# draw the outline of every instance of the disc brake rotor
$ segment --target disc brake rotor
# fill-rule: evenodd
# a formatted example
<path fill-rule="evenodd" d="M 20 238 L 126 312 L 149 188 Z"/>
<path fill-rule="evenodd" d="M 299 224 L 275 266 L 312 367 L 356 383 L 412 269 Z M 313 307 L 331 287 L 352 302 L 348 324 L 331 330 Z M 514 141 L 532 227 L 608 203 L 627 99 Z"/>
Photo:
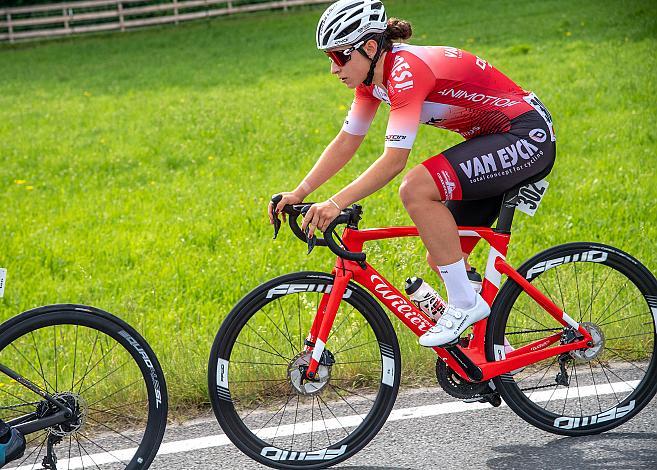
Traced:
<path fill-rule="evenodd" d="M 325 364 L 321 360 L 314 380 L 305 379 L 305 370 L 310 363 L 312 355 L 312 351 L 303 351 L 294 357 L 288 366 L 288 380 L 297 393 L 309 396 L 319 394 L 329 382 L 331 373 L 332 366 Z"/>
<path fill-rule="evenodd" d="M 580 324 L 587 330 L 587 332 L 591 335 L 593 344 L 592 346 L 585 349 L 571 351 L 570 355 L 575 359 L 582 362 L 590 362 L 601 354 L 604 349 L 605 341 L 605 337 L 602 329 L 595 324 L 590 322 L 585 322 Z"/>

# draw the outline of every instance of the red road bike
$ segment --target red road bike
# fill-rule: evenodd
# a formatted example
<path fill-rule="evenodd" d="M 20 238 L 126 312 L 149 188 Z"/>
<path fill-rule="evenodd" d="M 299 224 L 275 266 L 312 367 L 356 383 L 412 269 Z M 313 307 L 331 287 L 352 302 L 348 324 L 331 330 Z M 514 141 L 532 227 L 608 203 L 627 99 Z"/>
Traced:
<path fill-rule="evenodd" d="M 328 247 L 338 256 L 331 273 L 301 272 L 285 275 L 264 283 L 245 296 L 227 316 L 216 337 L 209 360 L 209 389 L 214 412 L 225 433 L 240 450 L 257 461 L 276 468 L 321 468 L 341 462 L 362 449 L 383 426 L 394 404 L 400 383 L 401 359 L 397 336 L 381 304 L 419 337 L 434 323 L 367 262 L 362 250 L 366 241 L 419 236 L 416 227 L 358 228 L 363 210 L 356 205 L 343 211 L 320 238 L 307 239 L 297 223 L 305 205 L 285 206 L 293 233 L 307 244 Z M 657 391 L 656 331 L 657 327 L 657 280 L 639 261 L 619 249 L 598 243 L 580 242 L 556 246 L 535 255 L 515 270 L 506 260 L 513 217 L 522 189 L 505 194 L 496 227 L 458 227 L 463 251 L 469 254 L 480 239 L 490 245 L 481 296 L 491 305 L 491 316 L 474 324 L 470 334 L 451 345 L 433 348 L 437 356 L 436 373 L 439 385 L 449 394 L 460 399 L 487 401 L 498 407 L 502 400 L 523 419 L 545 431 L 565 435 L 587 435 L 606 431 L 627 421 L 649 403 Z M 334 230 L 340 224 L 347 224 L 340 237 Z M 508 279 L 500 289 L 503 274 Z"/>

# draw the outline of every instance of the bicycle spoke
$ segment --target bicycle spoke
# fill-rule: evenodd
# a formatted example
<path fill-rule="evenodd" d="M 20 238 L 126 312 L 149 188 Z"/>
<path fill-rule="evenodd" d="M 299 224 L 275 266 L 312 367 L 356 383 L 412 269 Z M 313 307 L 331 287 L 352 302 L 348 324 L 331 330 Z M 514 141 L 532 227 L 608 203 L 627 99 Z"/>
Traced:
<path fill-rule="evenodd" d="M 139 446 L 140 442 L 133 439 L 129 437 L 117 430 L 108 425 L 97 420 L 91 417 L 91 415 L 87 415 L 87 416 L 90 420 L 122 437 L 127 440 Z"/>
<path fill-rule="evenodd" d="M 535 323 L 539 324 L 541 326 L 546 329 L 549 329 L 549 327 L 540 322 L 533 317 L 526 314 L 523 311 L 519 310 L 515 305 L 511 308 L 514 310 L 518 312 L 522 315 L 524 316 Z"/>
<path fill-rule="evenodd" d="M 283 310 L 282 304 L 280 298 L 278 298 L 277 304 L 278 304 L 287 334 L 286 337 L 290 343 L 291 346 L 293 350 L 294 351 L 294 346 L 292 342 L 291 335 L 290 331 L 289 330 L 287 322 L 286 317 L 287 316 Z M 294 356 L 294 352 L 293 353 Z"/>
<path fill-rule="evenodd" d="M 617 402 L 620 403 L 620 400 L 618 400 L 618 397 L 607 374 L 603 363 L 598 359 L 597 360 L 597 361 L 602 369 L 603 374 L 604 374 Z"/>
<path fill-rule="evenodd" d="M 88 404 L 88 406 L 92 406 L 104 401 L 120 392 L 125 390 L 135 384 L 141 382 L 141 379 L 136 379 L 136 380 L 125 386 L 104 397 L 103 398 L 92 403 Z"/>
<path fill-rule="evenodd" d="M 81 432 L 76 433 L 78 434 L 87 441 L 100 449 L 104 452 L 113 457 L 116 461 L 126 464 L 127 462 L 119 458 L 110 451 L 106 449 L 95 441 L 93 441 L 83 433 Z"/>
<path fill-rule="evenodd" d="M 77 355 L 78 333 L 78 329 L 79 325 L 75 325 L 75 330 L 74 351 L 73 366 L 72 371 L 72 375 L 70 391 L 74 389 L 75 376 L 77 359 Z"/>
<path fill-rule="evenodd" d="M 650 312 L 644 312 L 639 314 L 628 317 L 626 317 L 611 321 L 603 323 L 596 323 L 599 327 L 616 323 L 623 321 L 626 321 L 634 318 L 641 317 L 647 314 L 647 315 L 651 315 Z M 648 322 L 651 323 L 653 322 Z"/>
<path fill-rule="evenodd" d="M 577 394 L 578 401 L 580 409 L 580 415 L 583 415 L 581 399 L 580 393 L 579 384 L 577 373 L 576 364 L 574 360 L 573 362 L 573 367 L 575 378 Z"/>
<path fill-rule="evenodd" d="M 88 372 L 90 363 L 91 363 L 91 359 L 93 356 L 98 340 L 98 339 L 100 332 L 96 330 L 96 335 L 94 341 L 92 349 L 89 356 L 83 377 L 79 381 L 75 383 L 74 387 L 72 387 L 72 391 L 76 386 L 80 385 L 80 389 L 82 386 L 81 381 L 83 382 Z"/>
<path fill-rule="evenodd" d="M 645 374 L 647 374 L 647 371 L 638 366 L 632 361 L 629 360 L 617 352 L 620 350 L 608 347 L 606 349 L 610 351 L 612 354 L 635 367 L 635 368 L 639 370 Z"/>
<path fill-rule="evenodd" d="M 260 351 L 264 352 L 273 356 L 280 357 L 281 357 L 280 354 L 274 353 L 270 351 L 247 344 L 239 341 L 235 341 L 235 344 L 237 344 L 250 348 Z"/>
<path fill-rule="evenodd" d="M 609 308 L 620 294 L 623 290 L 624 291 L 627 286 L 628 281 L 630 280 L 626 280 L 624 283 L 622 288 L 618 290 L 612 299 L 601 311 L 606 313 L 609 309 Z M 605 319 L 596 320 L 596 323 L 601 323 L 605 321 L 608 317 L 603 318 Z"/>
<path fill-rule="evenodd" d="M 329 335 L 327 342 L 336 334 L 337 334 L 345 322 L 350 318 L 351 314 L 354 310 L 352 306 L 350 310 L 345 316 L 337 328 L 332 328 L 332 330 Z"/>
<path fill-rule="evenodd" d="M 317 395 L 318 400 L 319 400 L 323 403 L 325 407 L 333 417 L 340 426 L 344 432 L 347 437 L 349 434 L 342 424 L 338 417 L 336 416 L 326 402 L 326 401 L 321 398 L 321 396 Z"/>
<path fill-rule="evenodd" d="M 132 362 L 132 358 L 131 358 L 122 363 L 122 364 L 111 371 L 99 380 L 94 383 L 83 390 L 79 390 L 78 394 L 82 395 L 83 394 L 97 385 L 112 375 L 117 371 L 122 368 L 127 364 L 131 362 Z"/>
<path fill-rule="evenodd" d="M 348 348 L 344 349 L 340 349 L 334 352 L 334 356 L 340 353 L 344 353 L 345 352 L 363 347 L 369 344 L 375 343 L 379 342 L 375 339 L 365 343 L 359 344 L 355 346 Z M 348 342 L 343 345 L 344 348 Z"/>
<path fill-rule="evenodd" d="M 639 333 L 621 336 L 618 337 L 606 338 L 607 343 L 608 342 L 614 340 L 622 339 L 632 337 L 649 335 L 653 335 L 655 333 L 651 332 L 646 332 L 642 333 Z"/>
<path fill-rule="evenodd" d="M 593 382 L 597 400 L 599 407 L 599 411 L 602 412 L 602 408 L 599 395 L 597 389 L 597 385 L 593 371 L 592 367 L 591 362 L 588 362 Z"/>
<path fill-rule="evenodd" d="M 363 395 L 356 393 L 356 392 L 345 389 L 344 388 L 337 385 L 329 384 L 333 387 L 343 391 L 351 395 L 354 395 L 367 400 L 373 403 L 376 401 L 372 399 Z"/>
<path fill-rule="evenodd" d="M 39 372 L 39 371 L 33 363 L 12 343 L 10 345 L 27 363 L 43 380 L 44 382 L 44 388 L 38 388 L 43 391 L 48 391 L 48 387 L 46 385 L 47 381 L 43 375 L 43 372 Z M 52 389 L 52 385 L 49 384 L 51 389 Z M 33 383 L 36 381 L 32 381 Z"/>
<path fill-rule="evenodd" d="M 295 352 L 294 347 L 289 337 L 288 338 L 279 327 L 271 318 L 265 311 L 264 308 L 261 310 L 266 317 L 275 327 L 288 342 L 290 344 L 292 356 L 294 356 Z"/>
<path fill-rule="evenodd" d="M 581 297 L 580 293 L 579 286 L 577 271 L 577 262 L 574 262 L 570 264 L 574 267 L 575 275 L 575 279 L 577 296 L 578 308 L 578 313 L 580 314 L 579 318 L 579 322 L 581 322 L 582 316 L 581 301 Z"/>
<path fill-rule="evenodd" d="M 100 470 L 102 470 L 100 468 L 93 458 L 91 454 L 89 454 L 89 453 L 77 437 L 77 435 L 75 436 L 77 443 L 78 441 L 78 446 L 82 448 L 87 456 L 88 456 L 94 465 L 94 466 Z"/>
<path fill-rule="evenodd" d="M 273 351 L 276 351 L 275 354 L 276 355 L 287 361 L 290 361 L 290 358 L 284 356 L 277 352 L 275 348 L 257 332 L 254 328 L 249 325 L 249 323 L 246 323 L 245 327 L 247 327 L 252 331 L 261 339 L 268 345 Z"/>
<path fill-rule="evenodd" d="M 58 391 L 58 370 L 57 351 L 56 330 L 56 325 L 53 325 L 53 340 L 54 354 L 55 376 L 55 391 Z"/>
<path fill-rule="evenodd" d="M 322 399 L 318 396 L 317 395 L 318 408 L 322 417 L 324 428 L 327 438 L 329 444 L 327 447 L 331 446 L 332 444 L 328 431 L 322 409 L 321 408 L 320 399 Z M 338 424 L 340 424 L 339 421 Z"/>

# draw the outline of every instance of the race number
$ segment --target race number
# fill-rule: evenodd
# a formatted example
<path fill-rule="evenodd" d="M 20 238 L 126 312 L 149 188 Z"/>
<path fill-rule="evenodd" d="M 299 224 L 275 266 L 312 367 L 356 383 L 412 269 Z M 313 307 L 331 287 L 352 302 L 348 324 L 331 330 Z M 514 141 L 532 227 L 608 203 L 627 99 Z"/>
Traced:
<path fill-rule="evenodd" d="M 525 213 L 531 216 L 533 216 L 537 210 L 547 190 L 549 183 L 544 179 L 537 182 L 522 186 L 519 190 L 517 198 L 518 202 L 516 208 Z"/>
<path fill-rule="evenodd" d="M 0 297 L 1 299 L 4 295 L 5 286 L 7 270 L 4 268 L 0 268 Z"/>

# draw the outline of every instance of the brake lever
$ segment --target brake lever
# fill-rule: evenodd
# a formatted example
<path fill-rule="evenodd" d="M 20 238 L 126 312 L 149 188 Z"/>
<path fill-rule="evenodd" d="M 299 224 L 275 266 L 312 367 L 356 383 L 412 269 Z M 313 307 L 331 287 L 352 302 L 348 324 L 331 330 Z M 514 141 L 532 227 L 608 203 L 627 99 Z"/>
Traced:
<path fill-rule="evenodd" d="M 274 210 L 277 204 L 281 201 L 282 197 L 279 193 L 276 195 L 272 196 L 271 201 L 273 203 L 274 207 L 273 215 L 274 215 L 273 221 L 274 229 L 274 234 L 273 239 L 276 239 L 282 224 L 278 216 L 280 214 Z"/>
<path fill-rule="evenodd" d="M 317 239 L 317 237 L 313 234 L 312 238 L 309 235 L 309 227 L 307 226 L 304 231 L 304 233 L 306 236 L 307 241 L 308 249 L 307 255 L 309 255 L 312 251 L 316 245 Z M 304 216 L 304 218 L 311 206 L 311 204 L 308 204 L 302 208 L 301 213 Z"/>
<path fill-rule="evenodd" d="M 274 234 L 273 239 L 276 239 L 279 231 L 282 224 L 279 218 L 278 217 L 278 213 L 274 213 L 273 226 L 274 224 Z"/>

